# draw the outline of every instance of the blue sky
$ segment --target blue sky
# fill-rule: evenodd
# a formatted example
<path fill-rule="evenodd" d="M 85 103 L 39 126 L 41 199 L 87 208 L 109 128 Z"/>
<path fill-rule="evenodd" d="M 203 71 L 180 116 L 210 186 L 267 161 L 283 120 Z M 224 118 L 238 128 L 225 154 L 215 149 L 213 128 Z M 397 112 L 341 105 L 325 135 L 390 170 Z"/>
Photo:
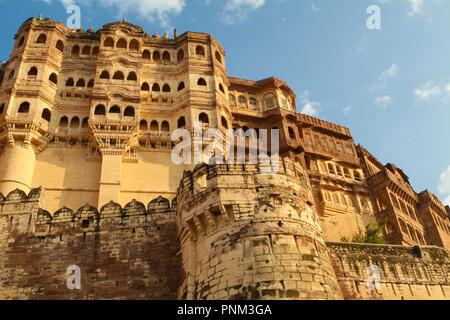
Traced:
<path fill-rule="evenodd" d="M 404 170 L 418 193 L 427 187 L 450 205 L 450 148 L 448 142 L 450 134 L 450 1 L 445 0 L 206 0 L 17 0 L 0 0 L 2 24 L 0 59 L 7 60 L 12 46 L 14 33 L 27 18 L 40 15 L 67 22 L 66 6 L 75 3 L 81 7 L 81 25 L 86 30 L 92 26 L 96 31 L 104 24 L 124 18 L 142 27 L 151 34 L 168 32 L 171 36 L 174 28 L 178 28 L 179 32 L 192 31 L 211 33 L 223 46 L 227 53 L 228 75 L 256 80 L 274 76 L 287 82 L 296 93 L 298 110 L 349 127 L 357 143 L 361 143 L 383 163 L 392 162 Z M 370 15 L 365 12 L 370 5 L 378 5 L 381 10 L 381 30 L 368 30 L 366 23 Z"/>

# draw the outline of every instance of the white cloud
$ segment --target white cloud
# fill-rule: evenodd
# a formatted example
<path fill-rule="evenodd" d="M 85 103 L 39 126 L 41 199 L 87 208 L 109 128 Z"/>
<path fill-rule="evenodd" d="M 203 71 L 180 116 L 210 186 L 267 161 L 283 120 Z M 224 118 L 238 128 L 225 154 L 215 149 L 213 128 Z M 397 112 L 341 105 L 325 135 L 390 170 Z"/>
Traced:
<path fill-rule="evenodd" d="M 448 197 L 444 199 L 444 202 L 443 200 L 444 205 L 449 206 L 450 206 L 450 196 L 448 196 Z"/>
<path fill-rule="evenodd" d="M 388 79 L 396 76 L 399 72 L 399 68 L 396 64 L 392 64 L 392 66 L 388 69 L 382 72 L 374 88 L 383 89 L 386 87 Z"/>
<path fill-rule="evenodd" d="M 450 164 L 447 169 L 440 175 L 440 181 L 438 186 L 438 190 L 443 196 L 447 195 L 446 199 L 444 200 L 444 204 L 449 205 L 450 205 Z"/>
<path fill-rule="evenodd" d="M 377 97 L 374 101 L 374 103 L 378 105 L 384 109 L 387 108 L 388 105 L 392 103 L 392 97 L 388 96 L 379 96 L 381 97 Z"/>
<path fill-rule="evenodd" d="M 310 94 L 308 90 L 305 90 L 303 94 L 300 98 L 302 102 L 303 106 L 301 113 L 312 116 L 314 116 L 318 115 L 318 107 L 320 107 L 320 102 L 310 100 L 309 98 Z"/>
<path fill-rule="evenodd" d="M 111 7 L 117 9 L 118 11 L 116 18 L 126 18 L 127 15 L 131 16 L 137 15 L 153 23 L 158 22 L 163 27 L 168 27 L 170 23 L 170 16 L 180 14 L 186 5 L 185 0 L 125 0 L 127 1 L 119 0 L 59 0 L 62 5 L 66 7 L 71 4 L 78 4 L 89 5 L 98 2 L 104 7 Z M 47 3 L 51 3 L 53 0 L 41 0 Z"/>
<path fill-rule="evenodd" d="M 243 22 L 248 18 L 248 14 L 252 11 L 256 10 L 260 8 L 265 4 L 265 0 L 227 0 L 227 1 L 221 13 L 221 17 L 224 22 L 228 24 L 234 24 L 238 22 Z"/>
<path fill-rule="evenodd" d="M 414 90 L 414 93 L 419 99 L 424 100 L 428 99 L 432 97 L 437 96 L 441 94 L 441 90 L 440 86 L 432 84 L 434 83 L 430 81 L 424 85 L 420 88 Z"/>
<path fill-rule="evenodd" d="M 346 106 L 343 110 L 344 115 L 345 115 L 349 114 L 352 108 L 350 107 L 352 106 Z"/>
<path fill-rule="evenodd" d="M 409 0 L 409 1 L 411 5 L 411 10 L 408 14 L 409 16 L 413 16 L 419 13 L 421 13 L 422 8 L 424 1 L 422 0 Z"/>
<path fill-rule="evenodd" d="M 312 10 L 316 12 L 320 12 L 321 10 L 321 8 L 317 7 L 313 1 L 312 6 Z"/>

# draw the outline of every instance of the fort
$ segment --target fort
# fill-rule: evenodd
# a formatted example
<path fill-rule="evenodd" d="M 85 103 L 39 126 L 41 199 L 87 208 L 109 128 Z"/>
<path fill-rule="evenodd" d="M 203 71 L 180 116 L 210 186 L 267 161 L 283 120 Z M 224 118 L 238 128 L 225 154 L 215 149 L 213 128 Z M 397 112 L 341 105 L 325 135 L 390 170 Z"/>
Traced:
<path fill-rule="evenodd" d="M 297 112 L 294 93 L 286 83 L 276 78 L 253 81 L 228 76 L 224 49 L 210 34 L 191 32 L 169 36 L 149 35 L 140 27 L 125 21 L 105 25 L 98 31 L 71 30 L 59 22 L 40 17 L 27 20 L 18 30 L 9 60 L 0 67 L 0 299 L 262 299 L 449 299 L 450 295 L 450 209 L 428 190 L 418 193 L 410 185 L 408 176 L 394 164 L 383 165 L 361 145 L 356 145 L 348 128 Z M 227 129 L 255 129 L 254 134 L 238 140 L 246 150 L 259 147 L 260 130 L 279 129 L 279 170 L 266 175 L 268 163 L 218 164 L 175 164 L 170 157 L 177 141 L 172 141 L 171 132 L 180 127 L 194 133 L 194 122 L 202 122 L 202 131 L 217 127 L 225 137 Z M 341 241 L 385 220 L 383 232 L 384 244 L 345 243 Z M 74 264 L 81 269 L 81 289 L 68 290 L 66 269 Z M 374 266 L 380 273 L 374 281 Z"/>

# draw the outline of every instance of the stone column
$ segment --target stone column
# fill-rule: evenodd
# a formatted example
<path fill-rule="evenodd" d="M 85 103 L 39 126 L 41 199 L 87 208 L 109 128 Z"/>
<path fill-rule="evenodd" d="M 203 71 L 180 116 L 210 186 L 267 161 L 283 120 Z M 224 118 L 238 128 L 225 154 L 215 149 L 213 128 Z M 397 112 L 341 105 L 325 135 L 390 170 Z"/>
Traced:
<path fill-rule="evenodd" d="M 102 164 L 100 181 L 99 186 L 99 193 L 98 208 L 100 208 L 104 205 L 111 201 L 119 203 L 120 197 L 120 181 L 121 175 L 122 153 L 107 153 L 102 155 Z"/>

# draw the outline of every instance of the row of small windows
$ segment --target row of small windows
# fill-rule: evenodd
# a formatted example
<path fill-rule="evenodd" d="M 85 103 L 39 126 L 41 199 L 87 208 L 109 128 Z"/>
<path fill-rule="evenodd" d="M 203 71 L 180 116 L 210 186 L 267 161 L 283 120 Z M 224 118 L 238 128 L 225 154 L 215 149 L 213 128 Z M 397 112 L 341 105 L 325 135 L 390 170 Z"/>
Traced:
<path fill-rule="evenodd" d="M 356 208 L 357 206 L 357 202 L 356 202 L 354 197 L 350 196 L 345 196 L 345 195 L 330 191 L 324 191 L 324 196 L 326 201 L 331 202 L 335 203 L 333 204 L 341 205 L 345 207 L 351 207 Z M 369 203 L 367 199 L 360 199 L 361 208 L 365 211 L 369 211 L 370 207 Z"/>
<path fill-rule="evenodd" d="M 94 112 L 95 115 L 106 115 L 106 108 L 104 105 L 100 104 L 96 106 Z M 124 112 L 124 116 L 129 117 L 134 117 L 135 115 L 135 111 L 134 107 L 130 106 L 129 106 L 125 108 Z M 115 105 L 110 108 L 108 113 L 111 114 L 121 114 L 121 109 L 119 106 Z"/>
<path fill-rule="evenodd" d="M 389 193 L 389 195 L 395 208 L 399 210 L 405 214 L 405 215 L 409 216 L 413 219 L 417 221 L 418 221 L 415 211 L 411 206 L 405 204 L 405 203 L 402 199 L 398 199 L 397 196 L 392 193 Z"/>
<path fill-rule="evenodd" d="M 38 72 L 37 68 L 33 66 L 33 67 L 30 68 L 27 75 L 31 77 L 33 77 L 37 76 Z M 54 73 L 52 73 L 49 77 L 49 81 L 55 84 L 56 85 L 58 81 L 58 78 L 56 74 Z M 10 77 L 11 79 L 14 74 L 14 70 L 13 70 L 10 75 Z M 12 73 L 12 77 L 11 75 Z"/>
<path fill-rule="evenodd" d="M 126 39 L 122 38 L 120 38 L 116 43 L 113 38 L 109 37 L 103 42 L 103 46 L 109 48 L 127 49 L 127 48 L 132 51 L 139 51 L 140 47 L 139 41 L 135 39 L 132 39 L 128 45 L 128 43 Z"/>
<path fill-rule="evenodd" d="M 238 98 L 239 105 L 244 106 L 242 107 L 247 107 L 249 100 L 250 105 L 254 106 L 258 106 L 258 102 L 256 98 L 251 96 L 247 102 L 247 98 L 243 95 L 240 95 Z M 229 101 L 233 104 L 237 103 L 236 102 L 236 99 L 234 94 L 230 93 L 229 96 Z M 223 87 L 222 87 L 221 91 L 224 92 Z M 220 86 L 221 86 L 220 84 L 219 88 L 220 90 Z"/>
<path fill-rule="evenodd" d="M 29 113 L 30 109 L 30 103 L 28 102 L 24 102 L 20 104 L 20 105 L 17 112 L 22 114 L 26 114 Z M 41 118 L 49 122 L 51 121 L 51 112 L 48 108 L 44 108 L 41 114 Z M 0 108 L 0 114 L 1 114 L 4 107 L 4 103 Z"/>
<path fill-rule="evenodd" d="M 150 126 L 148 126 L 148 122 L 145 120 L 141 120 L 139 125 L 139 129 L 143 131 L 145 131 L 149 130 L 155 132 L 159 132 L 159 125 L 158 121 L 155 120 L 151 121 Z M 163 121 L 161 124 L 161 132 L 170 132 L 170 126 L 168 122 L 169 121 Z"/>
<path fill-rule="evenodd" d="M 116 71 L 114 74 L 112 79 L 115 80 L 124 80 L 125 78 L 125 76 L 123 72 L 121 71 Z M 137 81 L 137 74 L 133 71 L 129 73 L 127 77 L 127 80 L 132 81 Z M 110 74 L 108 71 L 104 70 L 100 75 L 100 79 L 110 79 Z"/>
<path fill-rule="evenodd" d="M 76 116 L 72 118 L 70 122 L 70 128 L 75 129 L 76 129 L 80 128 L 80 121 L 79 117 Z M 69 127 L 69 120 L 67 116 L 64 116 L 60 118 L 59 127 L 61 128 L 65 128 Z M 81 123 L 81 128 L 86 128 L 88 127 L 88 124 L 89 118 L 87 117 L 83 119 L 83 120 Z"/>
<path fill-rule="evenodd" d="M 78 79 L 75 86 L 74 78 L 70 78 L 66 80 L 66 86 L 69 87 L 74 87 L 72 86 L 81 87 L 86 87 L 86 83 L 84 79 L 82 78 Z M 90 79 L 87 85 L 88 88 L 94 87 L 94 79 Z"/>
<path fill-rule="evenodd" d="M 81 48 L 77 45 L 75 45 L 74 47 L 73 45 L 71 52 L 71 56 L 76 57 L 80 56 L 80 51 L 82 56 L 88 56 L 92 54 L 93 56 L 97 56 L 99 53 L 99 47 L 97 46 L 93 47 L 91 52 L 91 46 L 84 46 L 83 49 L 79 49 Z"/>
<path fill-rule="evenodd" d="M 399 222 L 400 228 L 403 233 L 407 235 L 413 240 L 414 240 L 419 243 L 423 244 L 427 244 L 426 243 L 421 233 L 421 232 L 414 228 L 409 224 L 407 224 L 400 218 L 399 217 Z"/>
<path fill-rule="evenodd" d="M 327 169 L 325 169 L 323 162 L 319 162 L 319 166 L 322 172 L 327 172 L 331 175 L 336 175 L 341 177 L 345 177 L 347 179 L 352 179 L 352 178 L 357 181 L 361 181 L 362 179 L 361 174 L 356 170 L 350 170 L 350 169 L 329 163 L 327 165 Z M 353 178 L 352 176 L 353 173 Z"/>

